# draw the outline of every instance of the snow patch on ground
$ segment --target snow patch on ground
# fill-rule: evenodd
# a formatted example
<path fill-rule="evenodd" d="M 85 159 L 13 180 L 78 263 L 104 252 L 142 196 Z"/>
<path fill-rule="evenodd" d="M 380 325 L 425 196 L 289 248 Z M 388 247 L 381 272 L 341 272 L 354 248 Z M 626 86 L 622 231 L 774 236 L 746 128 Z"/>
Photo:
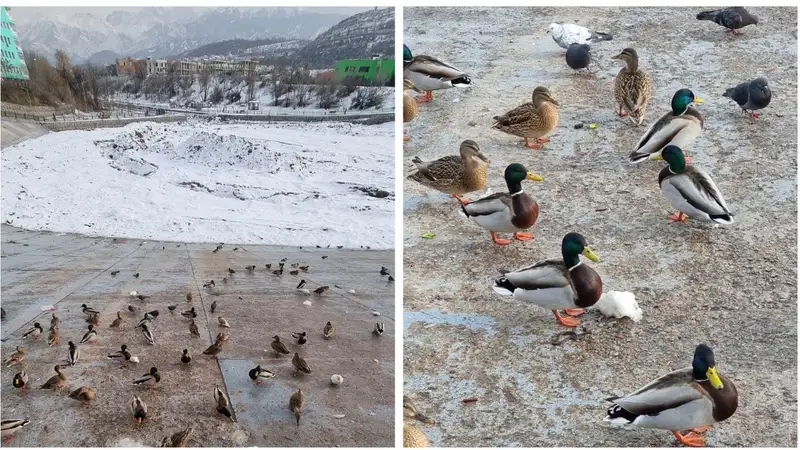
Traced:
<path fill-rule="evenodd" d="M 197 120 L 176 124 L 137 123 L 120 128 L 53 133 L 5 149 L 2 154 L 2 219 L 22 228 L 93 235 L 192 242 L 214 242 L 311 246 L 316 245 L 342 245 L 349 248 L 394 248 L 394 160 L 392 123 L 370 126 L 347 123 L 253 123 L 223 124 Z"/>

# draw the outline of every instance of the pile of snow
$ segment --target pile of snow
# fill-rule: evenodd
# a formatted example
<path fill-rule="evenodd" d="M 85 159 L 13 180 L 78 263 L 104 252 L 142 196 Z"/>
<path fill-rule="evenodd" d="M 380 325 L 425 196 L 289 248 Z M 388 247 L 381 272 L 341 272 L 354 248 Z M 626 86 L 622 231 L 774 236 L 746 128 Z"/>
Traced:
<path fill-rule="evenodd" d="M 600 298 L 594 306 L 605 316 L 617 318 L 629 317 L 635 322 L 641 321 L 642 315 L 642 311 L 638 304 L 633 293 L 627 292 L 610 291 L 602 294 Z"/>
<path fill-rule="evenodd" d="M 394 248 L 394 174 L 393 123 L 371 126 L 335 122 L 319 123 L 258 123 L 224 124 L 198 120 L 179 124 L 135 123 L 122 128 L 54 133 L 7 148 L 2 153 L 2 220 L 27 229 L 72 232 L 93 235 L 191 242 L 220 242 L 250 244 L 313 245 L 342 245 L 349 248 Z"/>

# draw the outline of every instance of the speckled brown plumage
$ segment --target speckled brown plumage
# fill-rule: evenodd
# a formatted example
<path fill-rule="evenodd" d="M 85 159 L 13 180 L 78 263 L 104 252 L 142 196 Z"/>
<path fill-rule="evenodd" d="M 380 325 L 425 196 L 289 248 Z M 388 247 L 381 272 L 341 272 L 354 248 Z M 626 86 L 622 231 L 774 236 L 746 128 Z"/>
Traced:
<path fill-rule="evenodd" d="M 492 127 L 508 134 L 525 138 L 527 143 L 527 139 L 544 137 L 548 134 L 557 126 L 559 118 L 558 113 L 558 102 L 552 98 L 550 92 L 547 88 L 540 86 L 533 91 L 532 101 L 519 106 L 503 115 L 494 117 L 495 123 Z"/>
<path fill-rule="evenodd" d="M 412 161 L 417 166 L 417 172 L 407 177 L 426 186 L 448 194 L 454 194 L 459 195 L 484 189 L 486 185 L 486 164 L 488 160 L 481 152 L 476 141 L 466 140 L 460 145 L 460 155 L 449 155 L 433 161 L 425 162 L 416 156 Z"/>
<path fill-rule="evenodd" d="M 404 424 L 403 427 L 403 448 L 428 448 L 430 445 L 427 437 L 420 429 L 415 426 Z"/>
<path fill-rule="evenodd" d="M 626 48 L 618 55 L 611 58 L 615 59 L 619 59 L 625 62 L 627 66 L 620 70 L 615 80 L 615 88 L 614 95 L 617 111 L 620 116 L 628 114 L 632 121 L 638 125 L 642 124 L 646 110 L 647 105 L 652 95 L 652 80 L 648 74 L 638 69 L 638 55 L 634 49 L 630 48 Z"/>

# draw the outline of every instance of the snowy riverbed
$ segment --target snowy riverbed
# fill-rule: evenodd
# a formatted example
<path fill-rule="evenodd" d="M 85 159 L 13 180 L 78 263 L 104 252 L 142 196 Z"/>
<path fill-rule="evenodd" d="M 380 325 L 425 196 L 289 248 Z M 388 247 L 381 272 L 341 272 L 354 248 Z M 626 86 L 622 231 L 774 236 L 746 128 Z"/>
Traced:
<path fill-rule="evenodd" d="M 340 245 L 350 248 L 367 247 L 385 249 L 394 247 L 394 182 L 393 123 L 371 126 L 342 123 L 251 123 L 227 124 L 194 121 L 177 124 L 139 123 L 120 128 L 52 133 L 5 149 L 2 154 L 2 220 L 23 228 L 93 235 L 178 241 L 313 246 Z"/>

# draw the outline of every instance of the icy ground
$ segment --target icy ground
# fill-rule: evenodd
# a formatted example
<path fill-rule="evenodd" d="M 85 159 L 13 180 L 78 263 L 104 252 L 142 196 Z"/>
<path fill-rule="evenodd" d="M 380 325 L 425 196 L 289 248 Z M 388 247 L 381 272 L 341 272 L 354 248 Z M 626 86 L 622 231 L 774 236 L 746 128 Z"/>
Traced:
<path fill-rule="evenodd" d="M 89 235 L 197 242 L 326 246 L 394 248 L 394 174 L 393 123 L 371 126 L 344 123 L 254 123 L 224 124 L 194 121 L 177 124 L 136 123 L 122 128 L 52 133 L 8 148 L 2 152 L 2 221 L 28 229 L 79 233 Z"/>

